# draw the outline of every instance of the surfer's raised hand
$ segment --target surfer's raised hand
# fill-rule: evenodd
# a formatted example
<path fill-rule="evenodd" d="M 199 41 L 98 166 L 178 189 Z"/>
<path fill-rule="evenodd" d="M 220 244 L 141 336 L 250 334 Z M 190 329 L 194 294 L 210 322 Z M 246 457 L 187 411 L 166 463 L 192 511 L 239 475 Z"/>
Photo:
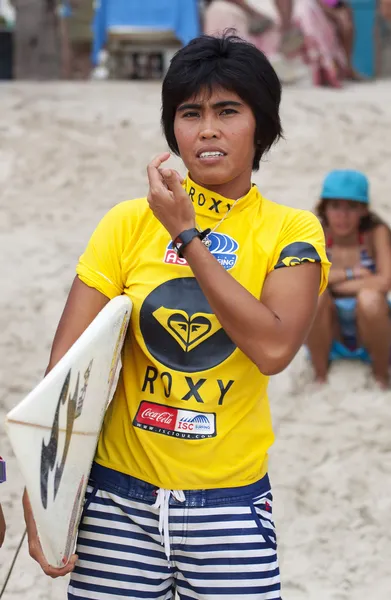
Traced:
<path fill-rule="evenodd" d="M 193 205 L 189 196 L 182 186 L 182 178 L 174 169 L 159 168 L 171 155 L 167 152 L 158 156 L 148 165 L 147 170 L 149 182 L 148 203 L 155 216 L 162 223 L 173 239 L 185 230 L 195 228 L 195 213 Z"/>
<path fill-rule="evenodd" d="M 39 538 L 37 529 L 33 515 L 30 503 L 26 489 L 23 496 L 23 506 L 28 538 L 29 553 L 32 558 L 38 562 L 45 574 L 53 578 L 63 577 L 74 570 L 75 564 L 78 558 L 77 555 L 72 555 L 68 563 L 63 567 L 59 568 L 51 566 L 46 559 L 43 552 Z"/>

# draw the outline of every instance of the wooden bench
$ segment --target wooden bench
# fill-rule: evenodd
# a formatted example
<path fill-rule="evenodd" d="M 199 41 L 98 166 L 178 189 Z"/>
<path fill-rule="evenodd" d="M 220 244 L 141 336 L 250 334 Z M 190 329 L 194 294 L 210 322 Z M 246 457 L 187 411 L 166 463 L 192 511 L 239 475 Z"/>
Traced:
<path fill-rule="evenodd" d="M 158 54 L 162 55 L 162 76 L 167 72 L 171 60 L 175 52 L 182 46 L 172 30 L 165 30 L 149 29 L 141 27 L 121 26 L 117 26 L 109 28 L 108 35 L 107 49 L 109 54 L 109 68 L 110 78 L 117 79 L 127 79 L 132 67 L 131 63 L 133 54 L 148 55 L 154 55 Z"/>

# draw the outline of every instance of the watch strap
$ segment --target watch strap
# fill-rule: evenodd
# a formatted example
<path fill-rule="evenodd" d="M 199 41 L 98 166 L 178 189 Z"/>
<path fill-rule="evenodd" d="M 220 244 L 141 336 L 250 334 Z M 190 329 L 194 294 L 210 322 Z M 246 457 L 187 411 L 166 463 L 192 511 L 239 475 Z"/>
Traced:
<path fill-rule="evenodd" d="M 185 230 L 178 235 L 173 241 L 173 246 L 179 257 L 184 258 L 182 253 L 185 248 L 193 239 L 197 237 L 202 240 L 210 233 L 210 229 L 208 229 L 201 231 L 196 228 L 190 228 L 192 229 Z"/>

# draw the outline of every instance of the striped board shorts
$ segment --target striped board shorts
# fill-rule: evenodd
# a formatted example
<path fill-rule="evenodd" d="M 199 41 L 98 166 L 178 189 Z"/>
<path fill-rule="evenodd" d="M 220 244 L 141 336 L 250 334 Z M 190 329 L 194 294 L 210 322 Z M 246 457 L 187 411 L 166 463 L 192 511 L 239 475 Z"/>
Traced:
<path fill-rule="evenodd" d="M 272 518 L 272 497 L 268 476 L 253 484 L 244 487 L 188 491 L 165 490 L 116 471 L 94 464 L 92 469 L 79 531 L 77 546 L 78 560 L 69 585 L 68 600 L 174 599 L 176 592 L 181 600 L 217 600 L 245 598 L 249 600 L 281 600 L 280 577 L 277 557 L 275 527 Z"/>

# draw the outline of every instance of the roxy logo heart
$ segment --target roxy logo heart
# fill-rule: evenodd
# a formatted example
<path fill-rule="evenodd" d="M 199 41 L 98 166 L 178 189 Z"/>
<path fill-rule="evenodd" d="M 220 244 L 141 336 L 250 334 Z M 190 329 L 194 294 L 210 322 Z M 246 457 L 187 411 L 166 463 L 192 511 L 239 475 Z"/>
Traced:
<path fill-rule="evenodd" d="M 203 338 L 208 335 L 212 327 L 211 323 L 206 317 L 199 315 L 190 319 L 189 316 L 178 313 L 176 313 L 169 318 L 167 323 L 168 327 L 179 339 L 183 344 L 186 352 L 187 351 L 191 350 L 191 347 L 196 345 Z"/>
<path fill-rule="evenodd" d="M 221 327 L 215 316 L 216 315 L 197 313 L 190 317 L 185 311 L 181 310 L 170 309 L 161 307 L 152 313 L 155 318 L 170 334 L 178 343 L 185 352 L 189 352 L 195 348 L 201 343 L 216 333 Z"/>
<path fill-rule="evenodd" d="M 176 277 L 160 284 L 147 295 L 142 304 L 139 316 L 140 332 L 144 341 L 146 350 L 157 362 L 171 370 L 189 374 L 209 370 L 222 363 L 235 351 L 236 346 L 228 336 L 219 322 L 198 283 L 194 277 Z"/>

